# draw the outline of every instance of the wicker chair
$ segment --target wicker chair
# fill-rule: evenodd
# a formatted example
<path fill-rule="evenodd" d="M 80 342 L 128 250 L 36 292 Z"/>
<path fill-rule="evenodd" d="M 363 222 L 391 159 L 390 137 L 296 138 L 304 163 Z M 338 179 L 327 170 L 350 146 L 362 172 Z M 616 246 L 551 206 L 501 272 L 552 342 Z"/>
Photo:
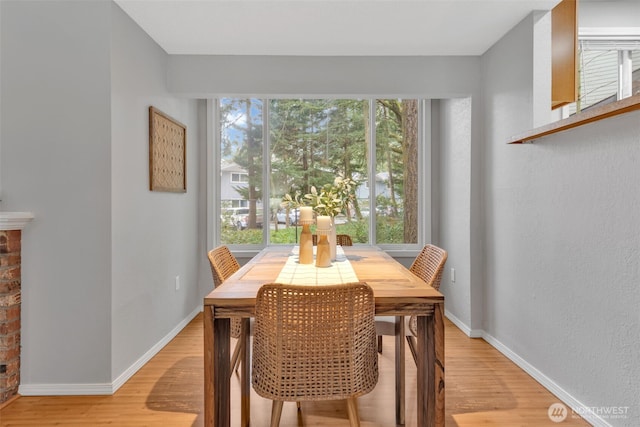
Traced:
<path fill-rule="evenodd" d="M 351 426 L 359 426 L 356 397 L 369 393 L 377 385 L 378 371 L 374 317 L 375 305 L 372 289 L 365 283 L 354 283 L 324 286 L 303 286 L 274 284 L 261 286 L 256 298 L 254 335 L 252 358 L 252 385 L 258 395 L 273 400 L 271 426 L 278 427 L 284 401 L 310 401 L 347 399 Z"/>
<path fill-rule="evenodd" d="M 227 246 L 222 245 L 208 252 L 208 256 L 210 263 L 215 288 L 224 282 L 230 276 L 240 269 L 240 265 Z M 238 339 L 231 360 L 231 371 L 237 370 L 240 362 L 240 354 L 243 348 L 244 339 L 241 339 L 241 320 L 238 318 L 231 318 L 231 322 L 230 333 L 231 337 Z"/>
<path fill-rule="evenodd" d="M 337 234 L 336 237 L 336 244 L 342 246 L 353 246 L 353 242 L 350 236 L 346 234 Z M 317 245 L 317 238 L 318 240 L 317 234 L 313 234 L 312 239 L 313 245 Z"/>
<path fill-rule="evenodd" d="M 434 245 L 426 244 L 423 248 L 410 267 L 410 271 L 437 290 L 439 290 L 443 271 L 448 256 L 447 251 Z M 395 318 L 390 316 L 376 316 L 376 326 L 378 337 L 378 351 L 382 352 L 382 335 L 395 335 Z M 411 316 L 408 321 L 405 328 L 406 331 L 405 335 L 414 360 L 417 361 L 415 336 L 417 335 L 417 320 L 416 316 Z"/>
<path fill-rule="evenodd" d="M 424 281 L 435 289 L 439 290 L 444 269 L 448 256 L 447 251 L 436 246 L 427 244 L 412 264 L 410 270 Z M 409 325 L 409 329 L 412 335 L 407 335 L 407 340 L 414 359 L 416 361 L 416 349 L 415 336 L 417 336 L 417 320 L 416 316 L 410 316 Z"/>

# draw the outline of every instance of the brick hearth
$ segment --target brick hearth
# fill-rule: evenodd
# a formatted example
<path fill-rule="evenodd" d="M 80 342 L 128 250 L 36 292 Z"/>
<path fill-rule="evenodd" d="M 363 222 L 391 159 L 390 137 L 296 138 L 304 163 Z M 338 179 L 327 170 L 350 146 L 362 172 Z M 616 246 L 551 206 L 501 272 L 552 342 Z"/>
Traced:
<path fill-rule="evenodd" d="M 0 234 L 0 404 L 7 401 L 17 394 L 20 381 L 20 334 L 21 322 L 20 318 L 21 300 L 21 230 L 2 230 Z"/>

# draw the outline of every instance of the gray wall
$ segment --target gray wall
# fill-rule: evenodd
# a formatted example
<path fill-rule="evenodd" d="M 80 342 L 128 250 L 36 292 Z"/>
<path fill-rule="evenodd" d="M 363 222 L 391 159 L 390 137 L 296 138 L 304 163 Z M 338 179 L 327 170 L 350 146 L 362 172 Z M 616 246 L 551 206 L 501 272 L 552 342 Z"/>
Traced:
<path fill-rule="evenodd" d="M 335 96 L 346 97 L 383 96 L 428 96 L 434 98 L 463 97 L 478 92 L 478 69 L 479 59 L 475 57 L 308 57 L 258 56 L 253 57 L 172 55 L 169 60 L 168 77 L 168 86 L 171 92 L 188 96 L 208 96 L 212 97 L 225 95 L 244 96 Z"/>
<path fill-rule="evenodd" d="M 199 160 L 205 147 L 199 127 L 198 108 L 205 109 L 204 103 L 172 96 L 166 89 L 165 73 L 168 55 L 115 4 L 112 8 L 111 68 L 112 194 L 112 296 L 113 381 L 124 372 L 127 378 L 127 369 L 152 347 L 163 340 L 176 327 L 191 318 L 200 305 L 203 294 L 198 288 L 198 265 L 206 259 L 198 221 L 198 204 L 201 191 L 199 179 Z M 187 193 L 149 192 L 148 108 L 150 104 L 187 126 Z M 179 276 L 180 290 L 175 289 L 175 276 Z M 208 284 L 212 284 L 210 276 L 204 278 Z"/>
<path fill-rule="evenodd" d="M 1 1 L 1 41 L 2 87 L 1 180 L 3 188 L 2 210 L 34 212 L 35 218 L 23 232 L 21 394 L 96 394 L 112 392 L 198 311 L 204 290 L 199 288 L 199 258 L 205 258 L 200 233 L 199 157 L 200 119 L 197 101 L 175 98 L 166 91 L 165 72 L 167 56 L 112 2 L 29 1 L 25 2 Z M 187 194 L 153 193 L 148 191 L 148 109 L 152 104 L 188 125 L 188 190 Z M 181 276 L 182 290 L 174 291 L 175 275 Z"/>
<path fill-rule="evenodd" d="M 603 0 L 597 1 L 593 0 L 579 2 L 579 26 L 591 28 L 600 27 L 607 28 L 618 27 L 637 28 L 640 21 L 640 2 L 633 0 L 619 0 L 611 1 Z"/>
<path fill-rule="evenodd" d="M 506 145 L 508 138 L 530 127 L 535 111 L 522 100 L 534 98 L 536 76 L 531 74 L 530 58 L 538 35 L 538 20 L 531 15 L 483 56 L 486 167 L 485 234 L 484 337 L 519 364 L 548 388 L 574 407 L 629 407 L 625 419 L 591 418 L 593 423 L 630 426 L 640 425 L 637 386 L 640 382 L 640 358 L 637 350 L 640 342 L 640 194 L 637 184 L 640 178 L 640 113 L 634 112 L 542 138 L 529 145 Z"/>
<path fill-rule="evenodd" d="M 4 1 L 0 4 L 2 11 L 2 161 L 3 211 L 33 211 L 36 217 L 23 232 L 22 259 L 22 361 L 21 380 L 23 384 L 44 384 L 105 383 L 110 381 L 111 338 L 111 196 L 110 59 L 110 4 L 105 2 L 72 3 L 43 1 L 20 2 Z"/>
<path fill-rule="evenodd" d="M 469 326 L 472 322 L 471 315 L 471 292 L 472 288 L 471 265 L 471 148 L 471 99 L 467 98 L 438 100 L 433 102 L 434 119 L 437 135 L 433 139 L 435 156 L 434 161 L 438 166 L 436 179 L 438 190 L 437 201 L 434 201 L 434 208 L 437 212 L 437 225 L 434 229 L 434 244 L 447 249 L 448 255 L 440 290 L 445 296 L 447 316 L 455 320 L 465 332 L 470 333 Z M 474 277 L 473 283 L 475 287 L 481 287 L 480 277 Z M 451 268 L 455 269 L 455 283 L 451 281 Z"/>

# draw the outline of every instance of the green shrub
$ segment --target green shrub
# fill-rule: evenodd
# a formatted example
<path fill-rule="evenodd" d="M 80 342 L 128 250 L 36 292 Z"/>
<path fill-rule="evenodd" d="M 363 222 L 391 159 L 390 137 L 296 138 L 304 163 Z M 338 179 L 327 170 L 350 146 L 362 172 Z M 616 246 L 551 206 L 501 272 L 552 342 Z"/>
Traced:
<path fill-rule="evenodd" d="M 404 221 L 390 217 L 377 217 L 376 241 L 381 244 L 397 244 L 404 243 Z"/>
<path fill-rule="evenodd" d="M 254 229 L 238 230 L 234 228 L 228 227 L 222 228 L 221 242 L 224 244 L 262 244 L 263 240 L 262 235 L 262 229 Z"/>
<path fill-rule="evenodd" d="M 377 221 L 376 239 L 378 243 L 385 244 L 395 244 L 404 242 L 403 220 L 395 219 L 391 217 L 379 217 Z M 225 244 L 254 244 L 259 245 L 263 243 L 262 230 L 256 229 L 238 230 L 232 227 L 223 227 L 222 232 L 221 241 Z M 365 219 L 358 221 L 350 221 L 343 224 L 338 224 L 336 228 L 337 234 L 347 234 L 351 236 L 354 243 L 368 243 L 369 222 Z M 294 244 L 300 240 L 301 226 L 297 227 L 293 226 L 287 228 L 283 226 L 276 230 L 270 230 L 270 243 L 275 244 Z M 315 226 L 312 226 L 310 231 L 315 232 Z"/>

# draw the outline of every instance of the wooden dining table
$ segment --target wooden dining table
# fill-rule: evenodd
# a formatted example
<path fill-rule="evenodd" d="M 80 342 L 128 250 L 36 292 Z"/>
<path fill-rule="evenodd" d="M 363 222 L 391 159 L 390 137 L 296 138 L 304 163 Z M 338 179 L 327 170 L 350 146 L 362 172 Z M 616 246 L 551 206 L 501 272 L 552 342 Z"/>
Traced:
<path fill-rule="evenodd" d="M 395 340 L 396 396 L 396 424 L 404 424 L 404 404 L 405 392 L 404 365 L 405 348 L 404 316 L 417 315 L 417 426 L 444 426 L 444 398 L 445 394 L 444 367 L 444 296 L 424 282 L 378 247 L 361 245 L 342 248 L 359 281 L 368 283 L 374 291 L 376 316 L 396 316 Z M 204 298 L 204 390 L 205 394 L 204 427 L 225 427 L 230 425 L 230 379 L 231 375 L 230 356 L 230 317 L 242 317 L 242 329 L 248 332 L 250 318 L 254 316 L 255 303 L 257 291 L 263 284 L 274 282 L 292 253 L 292 246 L 272 246 L 264 249 L 244 266 Z M 241 426 L 248 426 L 250 418 L 250 363 L 243 363 L 240 368 L 241 386 Z M 250 361 L 250 333 L 244 333 L 244 360 Z"/>

